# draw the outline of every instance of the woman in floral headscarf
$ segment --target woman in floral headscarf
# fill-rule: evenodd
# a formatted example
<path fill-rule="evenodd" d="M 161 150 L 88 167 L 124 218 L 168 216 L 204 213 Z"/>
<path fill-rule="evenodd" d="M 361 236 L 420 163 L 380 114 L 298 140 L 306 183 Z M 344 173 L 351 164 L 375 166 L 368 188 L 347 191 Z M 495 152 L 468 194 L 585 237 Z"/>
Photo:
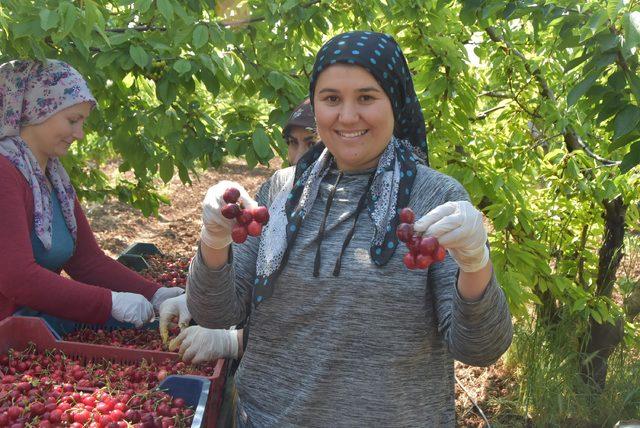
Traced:
<path fill-rule="evenodd" d="M 391 35 L 358 31 L 338 35 L 327 42 L 317 54 L 310 83 L 310 95 L 320 140 L 294 167 L 279 171 L 261 188 L 254 202 L 237 183 L 221 182 L 209 189 L 203 203 L 203 222 L 200 247 L 192 263 L 187 291 L 187 306 L 198 323 L 206 328 L 219 328 L 249 320 L 250 338 L 247 344 L 238 338 L 238 346 L 246 346 L 236 377 L 239 426 L 455 426 L 453 359 L 476 365 L 490 365 L 508 348 L 513 330 L 506 299 L 494 276 L 481 215 L 469 202 L 468 194 L 457 181 L 428 167 L 424 120 L 405 58 Z M 396 234 L 400 209 L 410 207 L 416 214 L 415 230 L 436 237 L 450 254 L 441 262 L 422 270 L 406 269 Z M 233 223 L 220 215 L 224 191 L 231 186 L 239 188 L 244 206 L 267 205 L 272 216 L 261 236 L 241 245 L 231 245 L 230 229 Z"/>
<path fill-rule="evenodd" d="M 58 158 L 65 155 L 72 143 L 84 137 L 83 125 L 96 103 L 84 79 L 75 69 L 62 61 L 49 60 L 45 61 L 13 61 L 0 65 L 0 243 L 0 320 L 22 308 L 22 314 L 40 313 L 73 321 L 89 323 L 103 323 L 111 318 L 140 325 L 154 317 L 154 308 L 168 298 L 178 295 L 181 290 L 164 288 L 147 280 L 105 255 L 98 246 L 67 174 Z M 58 275 L 64 269 L 72 279 Z"/>

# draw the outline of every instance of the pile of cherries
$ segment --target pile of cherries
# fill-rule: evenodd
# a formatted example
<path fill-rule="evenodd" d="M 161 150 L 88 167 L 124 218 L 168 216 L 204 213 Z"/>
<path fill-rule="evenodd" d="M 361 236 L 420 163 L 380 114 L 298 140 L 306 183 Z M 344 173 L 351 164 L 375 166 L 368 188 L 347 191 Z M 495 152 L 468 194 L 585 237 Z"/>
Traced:
<path fill-rule="evenodd" d="M 404 257 L 403 261 L 406 267 L 411 270 L 418 269 L 425 269 L 435 262 L 441 262 L 446 256 L 446 252 L 445 248 L 439 245 L 437 238 L 430 236 L 422 236 L 415 233 L 413 228 L 413 224 L 415 220 L 415 213 L 409 208 L 403 208 L 400 213 L 399 217 L 401 222 L 397 227 L 396 232 L 398 239 L 406 245 L 409 251 Z"/>
<path fill-rule="evenodd" d="M 111 346 L 122 347 L 132 349 L 139 349 L 159 351 L 166 351 L 167 347 L 163 342 L 158 330 L 154 329 L 125 329 L 123 328 L 111 330 L 82 328 L 63 336 L 63 340 L 68 341 Z M 180 328 L 174 323 L 169 329 L 169 334 L 170 338 L 177 336 L 180 332 Z"/>
<path fill-rule="evenodd" d="M 145 259 L 148 263 L 150 267 L 146 270 L 142 272 L 143 276 L 165 287 L 177 287 L 185 288 L 186 285 L 190 260 L 185 257 L 176 258 L 175 256 L 155 254 L 153 255 L 145 255 Z"/>
<path fill-rule="evenodd" d="M 221 208 L 221 214 L 228 219 L 235 219 L 236 221 L 232 229 L 231 236 L 233 241 L 239 244 L 245 242 L 248 236 L 252 236 L 256 237 L 261 234 L 263 225 L 267 223 L 269 219 L 269 214 L 267 206 L 261 206 L 251 209 L 243 207 L 241 202 L 238 202 L 240 195 L 238 188 L 231 187 L 226 189 L 223 195 L 223 199 L 227 204 Z"/>
<path fill-rule="evenodd" d="M 70 427 L 153 428 L 189 427 L 195 411 L 184 404 L 183 398 L 174 398 L 154 387 L 169 374 L 190 373 L 185 363 L 168 361 L 162 364 L 143 362 L 139 367 L 123 364 L 111 363 L 107 361 L 86 363 L 67 356 L 57 350 L 38 352 L 32 347 L 22 351 L 12 350 L 0 355 L 0 427 L 23 427 L 27 426 L 50 427 L 66 426 Z"/>

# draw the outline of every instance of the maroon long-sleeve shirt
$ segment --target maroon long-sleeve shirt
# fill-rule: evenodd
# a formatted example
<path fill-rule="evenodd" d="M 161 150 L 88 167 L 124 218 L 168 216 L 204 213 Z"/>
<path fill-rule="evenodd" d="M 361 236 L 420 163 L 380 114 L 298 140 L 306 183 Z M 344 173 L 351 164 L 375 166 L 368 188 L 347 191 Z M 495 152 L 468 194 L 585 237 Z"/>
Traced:
<path fill-rule="evenodd" d="M 34 215 L 33 194 L 24 176 L 4 157 L 0 155 L 0 320 L 10 316 L 18 307 L 25 306 L 54 316 L 85 323 L 104 323 L 111 314 L 111 291 L 138 293 L 150 299 L 160 286 L 144 278 L 108 256 L 99 248 L 86 217 L 76 198 L 74 211 L 77 223 L 77 241 L 74 254 L 62 268 L 74 279 L 66 278 L 37 264 L 34 258 L 30 236 L 33 227 Z"/>

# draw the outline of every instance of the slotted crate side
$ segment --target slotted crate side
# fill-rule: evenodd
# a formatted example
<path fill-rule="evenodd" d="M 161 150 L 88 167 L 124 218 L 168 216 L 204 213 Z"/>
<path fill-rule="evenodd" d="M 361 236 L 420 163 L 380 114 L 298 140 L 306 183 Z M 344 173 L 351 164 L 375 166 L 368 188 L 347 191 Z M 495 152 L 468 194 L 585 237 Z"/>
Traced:
<path fill-rule="evenodd" d="M 25 347 L 29 342 L 33 342 L 38 350 L 49 347 L 59 349 L 67 355 L 81 357 L 88 360 L 106 359 L 112 361 L 132 364 L 144 359 L 158 363 L 168 360 L 177 362 L 178 358 L 177 353 L 113 347 L 109 346 L 57 340 L 42 319 L 35 317 L 10 317 L 0 322 L 0 349 L 6 350 L 4 346 L 16 347 L 20 346 Z"/>

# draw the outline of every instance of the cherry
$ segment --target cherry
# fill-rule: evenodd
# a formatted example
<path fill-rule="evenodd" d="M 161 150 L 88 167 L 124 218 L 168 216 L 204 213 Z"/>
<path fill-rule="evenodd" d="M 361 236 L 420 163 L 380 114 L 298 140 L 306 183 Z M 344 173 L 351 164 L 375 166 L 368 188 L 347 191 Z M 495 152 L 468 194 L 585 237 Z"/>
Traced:
<path fill-rule="evenodd" d="M 239 224 L 235 224 L 232 229 L 231 235 L 233 242 L 240 244 L 246 241 L 248 232 L 247 231 L 247 230 L 243 225 Z"/>
<path fill-rule="evenodd" d="M 232 219 L 236 218 L 239 214 L 240 213 L 240 209 L 238 205 L 234 203 L 228 203 L 221 209 L 221 213 L 224 217 L 228 219 Z"/>
<path fill-rule="evenodd" d="M 403 261 L 406 267 L 411 270 L 416 269 L 416 261 L 412 253 L 408 253 L 403 257 Z"/>
<path fill-rule="evenodd" d="M 267 207 L 265 206 L 258 206 L 260 207 L 253 208 L 252 211 L 252 215 L 254 219 L 254 220 L 263 225 L 267 223 L 269 219 L 269 212 Z"/>
<path fill-rule="evenodd" d="M 433 262 L 433 258 L 429 255 L 418 254 L 415 259 L 416 261 L 416 267 L 419 269 L 425 269 L 429 267 Z"/>
<path fill-rule="evenodd" d="M 400 211 L 399 218 L 401 223 L 407 223 L 411 224 L 414 223 L 415 219 L 415 215 L 413 211 L 409 208 L 407 207 L 408 208 L 404 208 Z"/>
<path fill-rule="evenodd" d="M 252 222 L 248 224 L 246 228 L 248 235 L 255 237 L 259 236 L 261 234 L 262 230 L 262 225 L 254 219 Z"/>
<path fill-rule="evenodd" d="M 223 194 L 223 200 L 228 203 L 236 203 L 240 197 L 240 193 L 238 189 L 232 187 L 228 188 L 227 188 Z"/>
<path fill-rule="evenodd" d="M 434 260 L 438 262 L 440 262 L 444 260 L 446 256 L 446 250 L 444 247 L 440 246 L 438 246 L 438 247 L 434 253 Z"/>
<path fill-rule="evenodd" d="M 238 213 L 237 220 L 238 224 L 245 226 L 249 224 L 253 219 L 253 216 L 250 209 L 241 209 L 239 215 Z"/>
<path fill-rule="evenodd" d="M 396 234 L 398 238 L 401 242 L 409 242 L 413 234 L 413 228 L 412 224 L 404 223 L 402 223 L 397 227 Z"/>
<path fill-rule="evenodd" d="M 438 240 L 432 236 L 427 237 L 423 237 L 420 241 L 419 246 L 419 251 L 421 255 L 428 256 L 434 252 L 438 246 Z"/>

